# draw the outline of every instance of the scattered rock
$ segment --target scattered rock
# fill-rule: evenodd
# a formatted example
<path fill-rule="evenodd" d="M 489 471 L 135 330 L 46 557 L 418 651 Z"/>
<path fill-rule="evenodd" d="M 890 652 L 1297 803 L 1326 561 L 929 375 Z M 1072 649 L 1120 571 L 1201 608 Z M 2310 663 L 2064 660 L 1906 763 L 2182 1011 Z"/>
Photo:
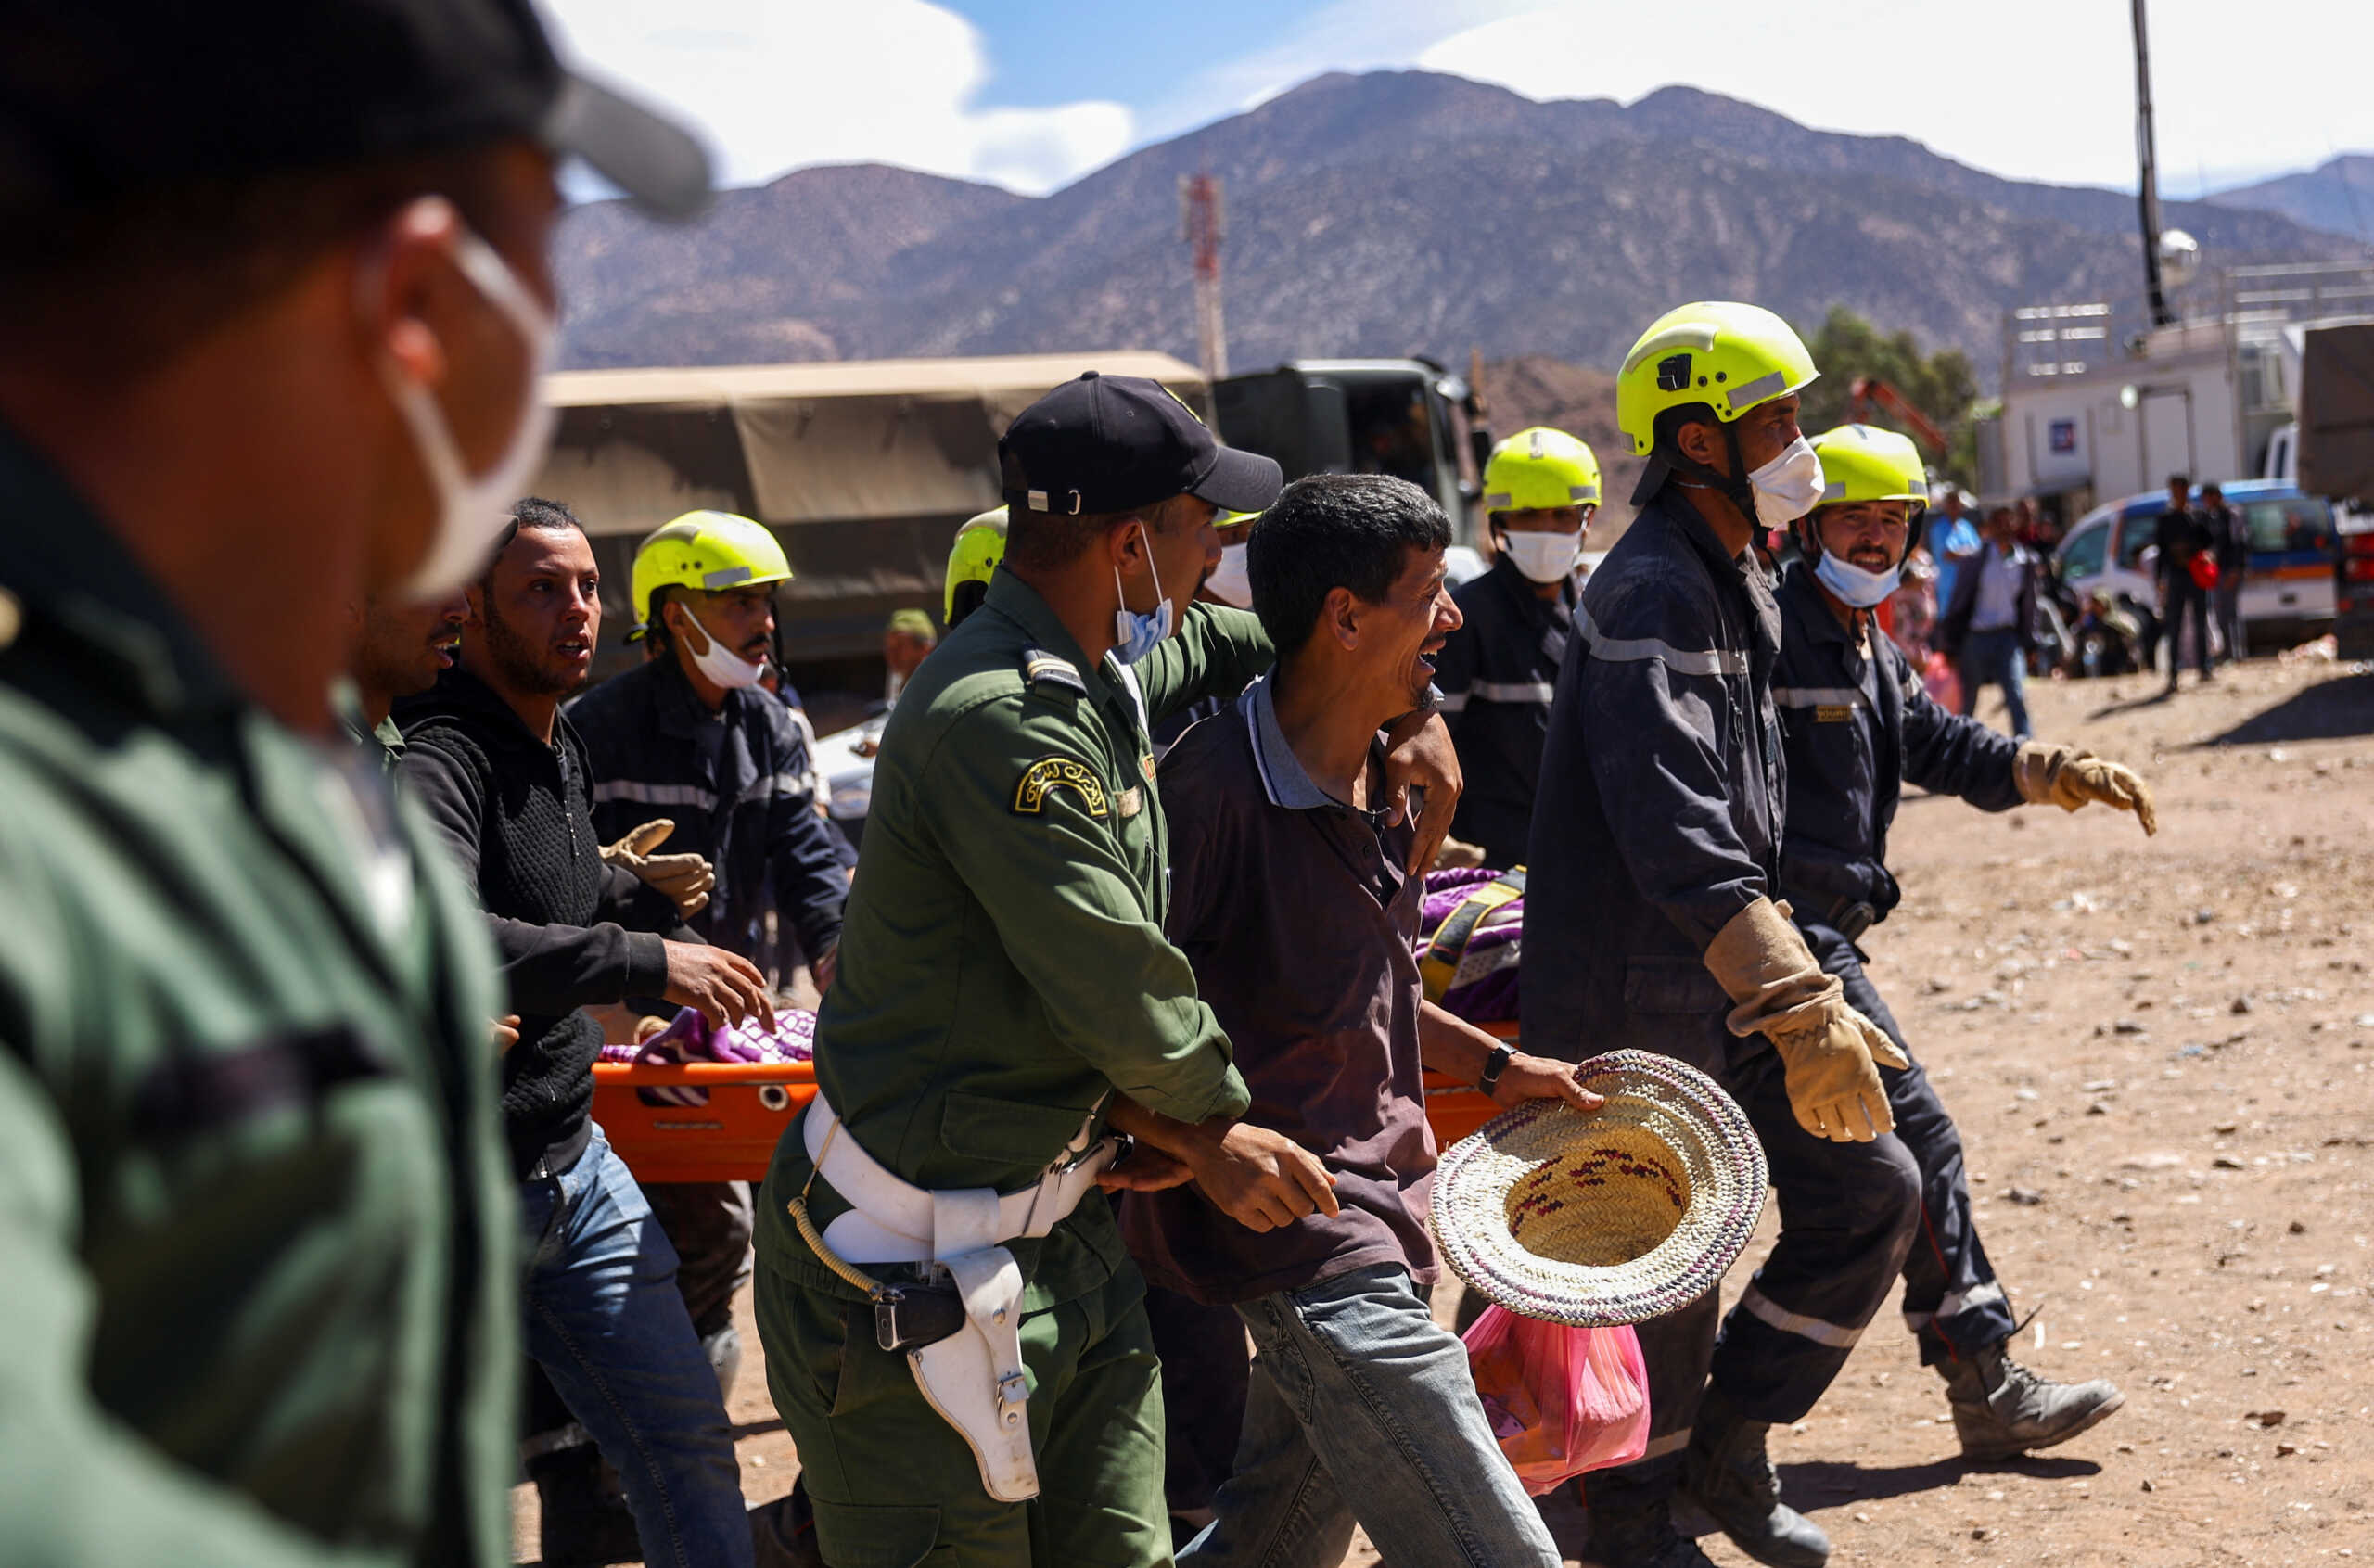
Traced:
<path fill-rule="evenodd" d="M 2253 1012 L 2253 1003 L 2249 994 L 2240 994 L 2235 997 L 2229 1005 L 2229 1013 L 2236 1014 L 2246 1014 Z"/>
<path fill-rule="evenodd" d="M 2227 1155 L 2220 1155 L 2212 1160 L 2212 1168 L 2228 1170 L 2241 1170 L 2247 1168 L 2241 1160 Z"/>
<path fill-rule="evenodd" d="M 1985 1542 L 1994 1538 L 1997 1533 L 1992 1527 L 1982 1526 L 1973 1528 L 1971 1532 L 1971 1538 L 1975 1541 Z M 2021 820 L 2014 817 L 2014 821 Z"/>
<path fill-rule="evenodd" d="M 2240 1124 L 2232 1122 L 2214 1124 L 2212 1131 L 2222 1136 L 2234 1134 L 2238 1129 Z"/>
<path fill-rule="evenodd" d="M 2123 1018 L 2114 1022 L 2112 1028 L 2115 1034 L 2125 1036 L 2139 1036 L 2148 1033 L 2145 1026 L 2140 1020 L 2130 1018 Z"/>
<path fill-rule="evenodd" d="M 2156 1490 L 2153 1481 L 2149 1477 L 2144 1477 L 2140 1483 L 2140 1491 L 2147 1493 L 2151 1493 Z"/>
<path fill-rule="evenodd" d="M 2041 1192 L 2014 1185 L 2007 1190 L 2006 1198 L 2013 1204 L 2024 1206 L 2034 1206 L 2041 1205 L 2045 1200 L 2045 1195 Z"/>
<path fill-rule="evenodd" d="M 2283 1424 L 2287 1418 L 2287 1412 L 2281 1409 L 2269 1409 L 2245 1413 L 2244 1420 L 2255 1421 L 2262 1429 L 2269 1429 Z"/>
<path fill-rule="evenodd" d="M 2286 1442 L 2278 1442 L 2274 1448 L 2275 1456 L 2278 1458 L 2288 1457 L 2297 1454 L 2299 1450 L 2296 1445 Z"/>
<path fill-rule="evenodd" d="M 2306 1234 L 2307 1228 L 2304 1222 L 2298 1219 L 2293 1219 L 2289 1223 L 2288 1233 L 2295 1235 Z"/>
<path fill-rule="evenodd" d="M 2204 907 L 2196 910 L 2191 917 L 2193 924 L 2204 925 L 2214 922 L 2219 917 L 2214 910 Z"/>
<path fill-rule="evenodd" d="M 2090 1116 L 2103 1116 L 2110 1114 L 2111 1106 L 2107 1102 L 2097 1100 L 2087 1106 L 2086 1114 Z"/>

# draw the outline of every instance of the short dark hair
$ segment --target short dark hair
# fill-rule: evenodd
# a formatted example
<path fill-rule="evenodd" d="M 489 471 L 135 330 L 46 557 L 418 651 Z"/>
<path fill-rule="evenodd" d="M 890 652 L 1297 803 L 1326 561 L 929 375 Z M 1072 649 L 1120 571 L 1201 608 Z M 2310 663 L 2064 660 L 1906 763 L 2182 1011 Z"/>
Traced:
<path fill-rule="evenodd" d="M 498 537 L 479 580 L 482 589 L 491 586 L 495 563 L 523 531 L 574 531 L 585 536 L 585 528 L 565 503 L 531 496 L 519 499 L 512 507 L 509 521 Z"/>
<path fill-rule="evenodd" d="M 1343 586 L 1362 603 L 1382 603 L 1405 567 L 1407 552 L 1444 549 L 1452 542 L 1450 524 L 1437 503 L 1423 489 L 1406 480 L 1381 475 L 1318 475 L 1295 480 L 1260 517 L 1247 539 L 1246 565 L 1256 612 L 1281 657 L 1298 650 L 1310 637 L 1331 591 Z"/>
<path fill-rule="evenodd" d="M 385 159 L 360 167 L 191 182 L 135 194 L 94 209 L 12 210 L 0 228 L 0 318 L 9 322 L 8 344 L 41 359 L 70 363 L 91 379 L 134 374 L 168 361 L 205 333 L 290 286 L 323 252 L 366 230 L 421 195 L 444 194 L 471 226 L 484 234 L 500 199 L 499 142 L 453 151 Z"/>
<path fill-rule="evenodd" d="M 2166 481 L 2166 488 L 2172 489 L 2182 488 L 2190 489 L 2191 481 L 2188 475 L 2179 473 L 2170 475 Z"/>
<path fill-rule="evenodd" d="M 2220 485 L 2214 481 L 2202 483 L 2199 488 L 2202 497 L 2213 497 L 2223 501 L 2223 492 Z"/>

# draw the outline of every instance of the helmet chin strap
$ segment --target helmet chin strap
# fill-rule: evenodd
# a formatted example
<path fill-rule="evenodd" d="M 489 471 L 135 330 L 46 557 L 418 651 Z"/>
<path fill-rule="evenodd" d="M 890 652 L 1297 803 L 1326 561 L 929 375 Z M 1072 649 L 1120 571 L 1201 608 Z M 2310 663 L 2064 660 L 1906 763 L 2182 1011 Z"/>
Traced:
<path fill-rule="evenodd" d="M 1670 467 L 1699 481 L 1686 488 L 1712 489 L 1728 497 L 1754 530 L 1757 520 L 1754 486 L 1751 482 L 1738 438 L 1736 422 L 1719 422 L 1731 470 L 1729 475 L 1689 457 L 1676 444 Z"/>

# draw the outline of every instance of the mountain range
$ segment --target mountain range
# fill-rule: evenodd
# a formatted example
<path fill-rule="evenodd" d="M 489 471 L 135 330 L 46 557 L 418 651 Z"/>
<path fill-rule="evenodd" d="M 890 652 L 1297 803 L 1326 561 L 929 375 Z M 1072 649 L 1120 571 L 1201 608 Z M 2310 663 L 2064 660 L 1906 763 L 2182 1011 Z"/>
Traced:
<path fill-rule="evenodd" d="M 2374 154 L 2340 155 L 2311 171 L 2289 174 L 2214 194 L 2207 198 L 2212 204 L 2277 212 L 2304 225 L 2357 238 L 2374 248 Z"/>
<path fill-rule="evenodd" d="M 1985 385 L 1997 379 L 2004 312 L 2023 303 L 2125 298 L 2140 292 L 2135 198 L 2114 191 L 1999 179 L 1906 140 L 1819 132 L 1752 105 L 1680 86 L 1625 105 L 1605 99 L 1543 102 L 1439 72 L 1321 75 L 1248 111 L 1129 155 L 1044 198 L 883 166 L 815 167 L 724 195 L 698 225 L 666 229 L 613 202 L 580 206 L 563 221 L 556 258 L 568 307 L 563 362 L 573 366 L 717 363 L 1142 348 L 1194 358 L 1191 282 L 1180 233 L 1179 180 L 1202 171 L 1226 186 L 1225 300 L 1232 368 L 1250 370 L 1295 357 L 1429 354 L 1451 363 L 1538 356 L 1611 367 L 1647 321 L 1693 297 L 1750 299 L 1810 328 L 1835 304 L 1971 356 Z M 2166 221 L 2194 234 L 2207 261 L 2189 302 L 2213 305 L 2221 265 L 2362 256 L 2364 244 L 2311 223 L 2329 218 L 2322 170 L 2299 189 L 2278 180 L 2199 203 L 2166 203 Z"/>

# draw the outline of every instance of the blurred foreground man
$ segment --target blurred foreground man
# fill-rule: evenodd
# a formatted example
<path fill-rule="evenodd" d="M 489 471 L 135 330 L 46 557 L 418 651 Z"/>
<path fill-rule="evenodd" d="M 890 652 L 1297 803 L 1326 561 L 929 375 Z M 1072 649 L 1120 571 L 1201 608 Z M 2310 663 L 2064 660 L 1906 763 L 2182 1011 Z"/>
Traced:
<path fill-rule="evenodd" d="M 1859 940 L 1899 902 L 1899 886 L 1884 866 L 1887 840 L 1904 782 L 1992 810 L 2049 802 L 2073 811 L 2092 801 L 2135 812 L 2148 835 L 2157 829 L 2151 792 L 2130 770 L 2072 746 L 2017 741 L 1934 703 L 1895 643 L 1876 631 L 1872 611 L 1895 591 L 1906 558 L 1918 541 L 1927 477 L 1908 437 L 1853 424 L 1816 438 L 1824 478 L 1823 503 L 1798 528 L 1803 555 L 1785 570 L 1778 593 L 1784 631 L 1774 690 L 1791 780 L 1780 881 L 1806 942 L 1857 1010 L 1879 1025 L 1909 1058 L 1901 1029 L 1865 973 Z M 2010 1360 L 2011 1308 L 1976 1232 L 1958 1130 L 1918 1062 L 1884 1078 L 1895 1128 L 1870 1148 L 1898 1162 L 1903 1181 L 1870 1182 L 1851 1171 L 1783 1188 L 1783 1225 L 1844 1238 L 1870 1230 L 1863 1216 L 1895 1200 L 1919 1234 L 1895 1269 L 1882 1248 L 1830 1249 L 1819 1265 L 1833 1281 L 1902 1274 L 1904 1319 L 1919 1338 L 1921 1360 L 1945 1377 L 1963 1455 L 1985 1461 L 2067 1441 L 2117 1410 L 2124 1396 L 2107 1382 L 2055 1384 Z M 1751 1409 L 1807 1407 L 1838 1371 L 1862 1330 L 1793 1299 L 1798 1311 L 1742 1325 L 1741 1399 Z M 1813 1145 L 1818 1161 L 1840 1146 Z"/>
<path fill-rule="evenodd" d="M 1239 692 L 1271 658 L 1252 616 L 1188 601 L 1216 555 L 1215 510 L 1259 511 L 1280 487 L 1274 462 L 1225 449 L 1158 383 L 1088 373 L 1026 409 L 1000 443 L 1009 518 L 1005 548 L 984 601 L 918 669 L 884 731 L 864 852 L 848 911 L 839 971 L 817 1024 L 817 1098 L 780 1146 L 759 1203 L 757 1311 L 772 1396 L 799 1451 L 823 1561 L 839 1568 L 934 1560 L 951 1567 L 1162 1563 L 1170 1556 L 1162 1485 L 1163 1408 L 1142 1291 L 1098 1183 L 1130 1180 L 1102 1133 L 1117 1092 L 1195 1129 L 1191 1170 L 1229 1193 L 1232 1213 L 1299 1215 L 1318 1205 L 1303 1154 L 1280 1136 L 1238 1123 L 1248 1095 L 1183 955 L 1163 937 L 1168 835 L 1155 781 L 1148 717 L 1205 694 Z M 1149 1152 L 1141 1169 L 1175 1180 L 1179 1167 Z"/>
<path fill-rule="evenodd" d="M 1330 1182 L 1327 1203 L 1301 1217 L 1248 1228 L 1201 1190 L 1181 1185 L 1130 1196 L 1123 1231 L 1150 1278 L 1197 1303 L 1232 1309 L 1237 1363 L 1248 1331 L 1258 1352 L 1233 1469 L 1213 1501 L 1214 1522 L 1181 1556 L 1182 1564 L 1338 1568 L 1359 1523 L 1385 1559 L 1404 1568 L 1556 1568 L 1562 1557 L 1502 1453 L 1476 1394 L 1463 1345 L 1431 1318 L 1427 1293 L 1440 1272 L 1427 1221 L 1435 1153 L 1426 1125 L 1421 1064 L 1474 1084 L 1506 1107 L 1545 1096 L 1596 1109 L 1571 1065 L 1521 1054 L 1424 1000 L 1412 950 L 1423 878 L 1408 871 L 1411 829 L 1387 822 L 1382 730 L 1425 699 L 1437 653 L 1460 619 L 1444 578 L 1449 523 L 1423 490 L 1383 476 L 1319 476 L 1290 486 L 1252 534 L 1250 567 L 1257 608 L 1280 654 L 1277 667 L 1175 746 L 1161 771 L 1173 815 L 1173 905 L 1168 924 L 1224 1029 L 1254 1103 L 1246 1119 L 1291 1138 Z"/>
<path fill-rule="evenodd" d="M 554 156 L 595 147 L 612 180 L 679 211 L 700 199 L 704 162 L 683 136 L 566 79 L 525 6 L 464 1 L 36 6 L 11 2 L 0 20 L 0 899 L 12 930 L 0 975 L 0 1557 L 38 1564 L 505 1563 L 518 1312 L 516 1211 L 497 1129 L 489 1022 L 497 1001 L 484 925 L 418 814 L 340 733 L 330 694 L 351 647 L 351 605 L 380 584 L 433 601 L 476 570 L 501 515 L 474 493 L 540 460 L 535 375 L 549 345 Z"/>
<path fill-rule="evenodd" d="M 1522 1034 L 1529 1051 L 1570 1059 L 1626 1046 L 1663 1052 L 1714 1075 L 1756 1122 L 1779 1185 L 1791 1159 L 1838 1140 L 1822 1179 L 1854 1184 L 1881 1170 L 1867 1151 L 1891 1123 L 1875 1061 L 1906 1064 L 1883 1033 L 1853 1010 L 1778 905 L 1784 763 L 1769 688 L 1780 630 L 1768 580 L 1749 545 L 1756 530 L 1787 527 L 1820 500 L 1820 463 L 1797 427 L 1798 392 L 1818 375 L 1801 340 L 1777 315 L 1750 305 L 1712 301 L 1681 307 L 1653 324 L 1626 357 L 1617 386 L 1619 427 L 1649 463 L 1633 498 L 1643 510 L 1587 584 L 1552 707 L 1532 834 L 1522 963 Z M 1650 1374 L 1653 1428 L 1643 1460 L 1584 1477 L 1595 1559 L 1633 1568 L 1702 1568 L 1707 1559 L 1674 1530 L 1669 1511 L 1688 1447 L 1693 1492 L 1718 1505 L 1735 1541 L 1765 1562 L 1820 1562 L 1828 1544 L 1818 1528 L 1779 1504 L 1763 1459 L 1763 1427 L 1717 1391 L 1703 1420 L 1698 1409 L 1715 1347 L 1718 1296 L 1638 1327 Z M 1882 1300 L 1834 1307 L 1859 1327 Z M 1792 1271 L 1787 1231 L 1766 1270 Z M 1901 1256 L 1902 1230 L 1882 1239 Z"/>
<path fill-rule="evenodd" d="M 1498 444 L 1487 464 L 1482 494 L 1495 551 L 1491 568 L 1453 593 L 1464 619 L 1443 648 L 1437 682 L 1452 736 L 1461 748 L 1465 783 L 1454 835 L 1483 849 L 1483 865 L 1502 871 L 1524 862 L 1556 676 L 1572 632 L 1576 594 L 1574 577 L 1585 532 L 1601 502 L 1602 470 L 1589 446 L 1564 431 L 1534 427 Z"/>

